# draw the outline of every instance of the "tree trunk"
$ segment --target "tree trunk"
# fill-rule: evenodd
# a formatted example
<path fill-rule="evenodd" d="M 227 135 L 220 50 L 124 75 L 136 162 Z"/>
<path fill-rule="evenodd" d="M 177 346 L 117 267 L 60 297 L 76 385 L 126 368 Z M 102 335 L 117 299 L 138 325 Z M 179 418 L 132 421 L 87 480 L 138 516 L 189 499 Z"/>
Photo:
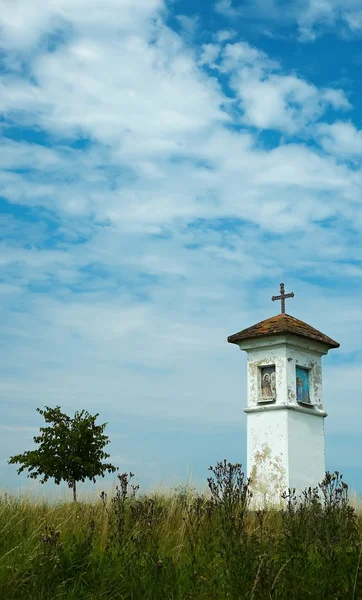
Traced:
<path fill-rule="evenodd" d="M 73 487 L 72 485 L 73 491 L 73 501 L 76 502 L 77 502 L 77 493 L 76 486 L 76 482 L 74 479 L 73 483 Z"/>

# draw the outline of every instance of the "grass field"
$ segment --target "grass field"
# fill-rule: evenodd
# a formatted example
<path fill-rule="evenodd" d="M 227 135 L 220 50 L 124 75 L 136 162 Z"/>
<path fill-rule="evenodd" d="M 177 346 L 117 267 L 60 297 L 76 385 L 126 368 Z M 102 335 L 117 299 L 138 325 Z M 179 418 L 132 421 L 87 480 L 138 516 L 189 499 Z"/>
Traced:
<path fill-rule="evenodd" d="M 361 551 L 362 547 L 362 518 L 349 501 L 347 488 L 338 474 L 328 475 L 319 490 L 307 490 L 300 500 L 291 495 L 285 498 L 285 507 L 281 510 L 250 511 L 250 491 L 239 466 L 224 462 L 211 469 L 207 492 L 199 494 L 187 487 L 181 487 L 170 493 L 139 495 L 131 475 L 119 475 L 115 493 L 109 498 L 104 493 L 95 501 L 73 503 L 40 501 L 0 494 L 0 600 L 22 600 L 66 598 L 77 600 L 90 599 L 219 599 L 306 599 L 362 599 Z"/>

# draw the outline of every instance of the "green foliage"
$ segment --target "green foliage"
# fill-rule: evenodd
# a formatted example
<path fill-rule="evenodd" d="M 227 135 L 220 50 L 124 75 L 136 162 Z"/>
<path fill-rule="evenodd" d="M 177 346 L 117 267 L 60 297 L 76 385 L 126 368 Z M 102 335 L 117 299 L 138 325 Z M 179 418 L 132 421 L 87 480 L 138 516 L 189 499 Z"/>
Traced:
<path fill-rule="evenodd" d="M 250 492 L 240 466 L 224 462 L 210 468 L 209 493 L 200 494 L 185 487 L 177 489 L 172 495 L 139 495 L 138 486 L 133 485 L 133 473 L 119 475 L 115 493 L 110 498 L 103 491 L 98 501 L 91 503 L 41 505 L 0 495 L 0 597 L 9 600 L 37 600 L 53 598 L 64 598 L 78 600 L 272 600 L 307 598 L 313 600 L 356 600 L 362 596 L 361 554 L 362 542 L 362 522 L 348 502 L 348 490 L 339 473 L 329 474 L 316 490 L 309 489 L 298 499 L 292 490 L 286 496 L 284 509 L 252 511 L 250 507 Z"/>
<path fill-rule="evenodd" d="M 69 487 L 73 487 L 73 496 L 76 501 L 76 483 L 88 479 L 94 482 L 97 476 L 104 476 L 105 471 L 115 472 L 116 468 L 112 464 L 101 462 L 111 456 L 104 451 L 104 446 L 110 442 L 104 431 L 107 424 L 96 425 L 97 414 L 93 416 L 84 410 L 75 413 L 73 419 L 61 411 L 60 406 L 53 408 L 47 407 L 43 410 L 38 408 L 37 410 L 50 425 L 40 428 L 40 435 L 33 438 L 38 448 L 9 458 L 9 464 L 22 464 L 18 471 L 20 475 L 26 468 L 29 472 L 28 476 L 34 479 L 41 477 L 41 483 L 45 483 L 49 478 L 53 478 L 56 484 L 60 484 L 61 480 L 67 482 Z"/>

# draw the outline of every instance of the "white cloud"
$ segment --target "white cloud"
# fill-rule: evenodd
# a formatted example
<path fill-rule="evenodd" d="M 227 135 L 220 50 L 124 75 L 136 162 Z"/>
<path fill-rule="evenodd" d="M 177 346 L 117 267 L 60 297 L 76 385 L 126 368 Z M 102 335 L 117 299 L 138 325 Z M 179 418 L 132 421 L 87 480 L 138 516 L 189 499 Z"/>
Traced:
<path fill-rule="evenodd" d="M 100 4 L 98 0 L 79 0 L 75 3 L 71 0 L 35 0 L 30 3 L 26 0 L 2 0 L 0 14 L 1 44 L 3 48 L 16 50 L 29 48 L 37 44 L 42 37 L 58 32 L 66 25 L 96 38 L 100 35 L 104 39 L 110 31 L 127 31 L 129 35 L 142 29 L 146 21 L 157 16 L 156 11 L 164 9 L 163 0 L 105 0 Z"/>
<path fill-rule="evenodd" d="M 241 8 L 235 9 L 233 6 L 232 0 L 216 0 L 214 7 L 215 11 L 229 17 L 236 17 L 240 16 L 241 12 Z"/>
<path fill-rule="evenodd" d="M 356 10 L 351 10 L 350 12 L 346 12 L 344 16 L 345 19 L 349 27 L 352 32 L 361 32 L 362 30 L 362 11 L 359 6 L 359 3 Z"/>
<path fill-rule="evenodd" d="M 352 106 L 342 89 L 325 88 L 321 90 L 321 97 L 323 101 L 324 101 L 336 110 L 351 110 Z"/>
<path fill-rule="evenodd" d="M 356 129 L 352 122 L 349 122 L 338 121 L 332 124 L 320 123 L 317 129 L 317 135 L 323 148 L 329 153 L 347 157 L 349 156 L 362 156 L 362 132 Z"/>
<path fill-rule="evenodd" d="M 348 110 L 351 106 L 341 89 L 320 89 L 293 74 L 282 74 L 280 65 L 276 62 L 271 60 L 262 52 L 246 43 L 227 44 L 222 56 L 221 67 L 231 73 L 231 85 L 239 98 L 244 112 L 244 123 L 263 129 L 275 129 L 291 134 L 297 133 L 309 123 L 315 121 L 321 117 L 329 105 L 338 110 Z"/>
<path fill-rule="evenodd" d="M 351 33 L 360 33 L 362 29 L 362 13 L 359 0 L 298 0 L 294 2 L 286 3 L 279 0 L 251 0 L 244 2 L 237 0 L 216 0 L 214 7 L 216 12 L 232 19 L 238 18 L 259 20 L 261 22 L 283 26 L 293 23 L 297 26 L 299 34 L 299 40 L 303 42 L 312 42 L 325 32 L 336 30 L 338 34 L 345 30 Z"/>
<path fill-rule="evenodd" d="M 159 29 L 157 43 L 153 44 L 140 36 L 130 36 L 105 44 L 88 39 L 80 38 L 50 54 L 44 53 L 33 62 L 33 73 L 38 85 L 27 87 L 26 93 L 16 91 L 20 83 L 6 80 L 3 85 L 3 111 L 30 111 L 38 124 L 58 134 L 76 135 L 83 133 L 105 143 L 123 143 L 129 139 L 141 137 L 141 144 L 148 140 L 156 145 L 167 141 L 175 143 L 180 135 L 184 136 L 204 127 L 213 121 L 226 120 L 227 116 L 220 108 L 222 97 L 215 82 L 208 80 L 195 66 L 192 55 L 184 49 L 179 38 L 165 29 Z M 35 98 L 38 102 L 36 110 L 34 106 Z"/>
<path fill-rule="evenodd" d="M 218 31 L 215 35 L 215 39 L 218 43 L 222 43 L 229 40 L 234 38 L 237 34 L 236 30 L 230 29 L 223 29 Z"/>
<path fill-rule="evenodd" d="M 309 0 L 301 3 L 296 14 L 296 19 L 299 27 L 300 37 L 301 41 L 314 41 L 317 36 L 317 27 L 327 27 L 334 24 L 336 16 L 334 2 L 329 0 Z"/>
<path fill-rule="evenodd" d="M 324 32 L 332 27 L 338 27 L 342 24 L 353 33 L 361 32 L 362 28 L 362 14 L 359 0 L 304 0 L 299 2 L 298 8 L 296 12 L 296 18 L 299 28 L 301 39 L 303 41 L 312 41 Z"/>
<path fill-rule="evenodd" d="M 231 43 L 227 44 L 223 52 L 223 60 L 222 65 L 227 71 L 231 71 L 239 69 L 243 66 L 255 69 L 258 73 L 262 74 L 263 71 L 268 69 L 279 68 L 279 63 L 269 59 L 266 53 L 257 48 L 252 46 L 246 42 L 239 42 L 235 43 Z"/>
<path fill-rule="evenodd" d="M 200 66 L 207 65 L 212 67 L 215 66 L 215 61 L 219 56 L 221 48 L 219 44 L 210 43 L 202 45 L 202 50 L 199 62 Z"/>
<path fill-rule="evenodd" d="M 177 18 L 178 22 L 182 25 L 183 33 L 187 38 L 192 40 L 197 32 L 199 25 L 199 16 L 190 17 L 185 15 L 178 15 Z"/>

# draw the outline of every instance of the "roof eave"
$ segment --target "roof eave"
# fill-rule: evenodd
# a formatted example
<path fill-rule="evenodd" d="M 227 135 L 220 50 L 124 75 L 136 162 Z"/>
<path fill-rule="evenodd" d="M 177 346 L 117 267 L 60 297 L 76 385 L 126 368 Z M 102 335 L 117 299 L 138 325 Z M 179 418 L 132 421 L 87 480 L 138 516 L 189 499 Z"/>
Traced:
<path fill-rule="evenodd" d="M 340 347 L 340 344 L 334 340 L 330 338 L 327 340 L 321 340 L 310 336 L 299 334 L 292 332 L 286 331 L 284 332 L 277 332 L 265 333 L 261 335 L 255 335 L 243 337 L 244 336 L 238 337 L 240 333 L 233 334 L 227 338 L 227 342 L 232 344 L 239 345 L 240 342 L 245 343 L 252 340 L 262 339 L 266 337 L 270 337 L 283 336 L 287 335 L 294 336 L 304 339 L 319 343 L 324 345 L 331 349 L 335 349 Z"/>

